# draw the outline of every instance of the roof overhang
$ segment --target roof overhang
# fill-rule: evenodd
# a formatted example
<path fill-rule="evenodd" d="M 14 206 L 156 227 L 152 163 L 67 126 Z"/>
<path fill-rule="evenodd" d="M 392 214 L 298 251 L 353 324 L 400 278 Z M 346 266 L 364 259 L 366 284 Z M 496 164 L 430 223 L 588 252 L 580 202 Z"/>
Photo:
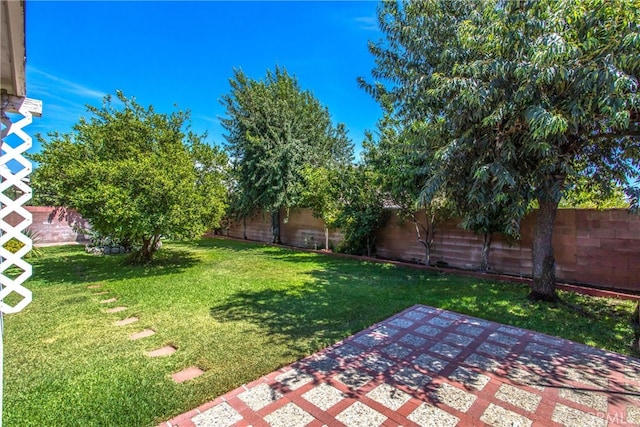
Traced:
<path fill-rule="evenodd" d="M 0 89 L 6 90 L 6 94 L 20 97 L 26 97 L 25 57 L 26 59 L 25 36 L 25 2 L 22 0 L 0 0 L 0 33 L 1 53 L 0 62 L 1 74 Z"/>

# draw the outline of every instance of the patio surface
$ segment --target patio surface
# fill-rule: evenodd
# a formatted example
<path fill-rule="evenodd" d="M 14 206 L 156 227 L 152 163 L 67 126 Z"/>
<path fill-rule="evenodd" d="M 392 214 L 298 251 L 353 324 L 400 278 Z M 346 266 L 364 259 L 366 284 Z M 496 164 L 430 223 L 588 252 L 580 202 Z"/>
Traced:
<path fill-rule="evenodd" d="M 311 356 L 261 378 L 162 424 L 162 426 L 362 426 L 466 426 L 470 425 L 519 426 L 621 426 L 640 425 L 640 360 L 539 333 L 500 324 L 426 306 L 417 305 Z"/>

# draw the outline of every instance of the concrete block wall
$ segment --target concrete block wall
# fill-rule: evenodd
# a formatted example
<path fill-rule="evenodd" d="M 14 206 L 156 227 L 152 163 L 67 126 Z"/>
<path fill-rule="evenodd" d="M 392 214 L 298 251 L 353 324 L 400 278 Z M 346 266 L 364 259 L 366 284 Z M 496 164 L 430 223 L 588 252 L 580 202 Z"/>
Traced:
<path fill-rule="evenodd" d="M 558 280 L 589 284 L 617 290 L 630 290 L 640 292 L 640 217 L 630 214 L 624 209 L 599 210 L 579 209 L 563 209 L 558 211 L 555 224 L 553 245 Z M 459 221 L 451 220 L 438 225 L 431 256 L 431 262 L 446 262 L 449 266 L 473 270 L 479 268 L 483 237 L 458 227 Z M 531 277 L 533 232 L 536 212 L 534 211 L 521 222 L 521 240 L 515 244 L 498 235 L 494 236 L 489 260 L 490 271 L 526 277 Z M 377 232 L 377 257 L 424 264 L 425 248 L 417 241 L 414 224 L 410 221 L 401 222 L 393 213 L 385 227 Z M 287 223 L 281 222 L 281 238 L 284 244 L 297 247 L 310 247 L 309 242 L 319 242 L 320 249 L 324 238 L 322 222 L 312 216 L 310 210 L 290 210 Z M 271 241 L 271 216 L 259 214 L 247 221 L 247 239 L 267 242 Z M 242 238 L 242 224 L 233 224 L 228 236 Z M 332 230 L 330 238 L 335 248 L 342 238 L 339 230 Z M 419 219 L 424 220 L 424 213 L 418 213 Z M 282 220 L 287 216 L 284 210 L 281 214 Z"/>
<path fill-rule="evenodd" d="M 86 229 L 90 227 L 87 222 L 74 210 L 40 206 L 27 206 L 25 207 L 32 215 L 33 219 L 32 223 L 28 228 L 39 235 L 35 245 L 44 244 L 53 244 L 84 243 L 88 242 L 88 237 L 79 231 L 78 228 Z M 6 221 L 13 226 L 17 225 L 22 219 L 19 215 L 13 213 L 7 216 Z"/>

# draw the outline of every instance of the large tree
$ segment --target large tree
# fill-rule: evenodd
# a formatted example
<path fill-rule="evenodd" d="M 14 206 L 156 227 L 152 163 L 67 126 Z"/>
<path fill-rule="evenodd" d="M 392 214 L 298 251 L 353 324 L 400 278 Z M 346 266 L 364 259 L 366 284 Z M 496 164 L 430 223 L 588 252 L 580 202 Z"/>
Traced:
<path fill-rule="evenodd" d="M 75 209 L 90 222 L 92 229 L 103 235 L 122 240 L 140 248 L 132 254 L 133 261 L 143 263 L 151 260 L 161 237 L 186 238 L 198 237 L 207 229 L 217 226 L 226 208 L 226 171 L 228 160 L 224 152 L 203 142 L 202 138 L 187 130 L 188 113 L 176 112 L 169 114 L 157 113 L 152 107 L 144 108 L 133 99 L 117 91 L 117 102 L 113 102 L 110 96 L 105 97 L 101 108 L 88 106 L 89 119 L 82 118 L 69 134 L 51 133 L 48 140 L 41 138 L 43 150 L 31 157 L 39 164 L 33 175 L 34 193 L 41 202 Z"/>
<path fill-rule="evenodd" d="M 234 77 L 230 79 L 231 91 L 222 97 L 222 103 L 226 108 L 226 116 L 221 122 L 227 133 L 228 149 L 234 164 L 234 178 L 236 183 L 238 212 L 244 216 L 254 209 L 258 209 L 271 213 L 273 242 L 280 243 L 280 210 L 299 205 L 305 184 L 304 167 L 322 167 L 336 163 L 348 163 L 352 158 L 352 147 L 343 125 L 333 126 L 328 110 L 310 92 L 301 89 L 296 78 L 282 68 L 276 68 L 274 72 L 268 70 L 264 80 L 251 80 L 240 70 L 234 70 Z"/>
<path fill-rule="evenodd" d="M 431 0 L 399 3 L 383 2 L 379 9 L 379 22 L 386 39 L 369 45 L 377 63 L 372 75 L 381 82 L 362 83 L 380 102 L 390 102 L 405 121 L 421 121 L 431 125 L 444 120 L 442 137 L 438 140 L 433 175 L 425 182 L 424 195 L 428 199 L 444 189 L 468 189 L 459 197 L 476 199 L 469 207 L 497 203 L 501 211 L 518 223 L 534 200 L 538 206 L 533 243 L 533 283 L 530 298 L 555 301 L 555 263 L 552 246 L 553 225 L 559 202 L 568 185 L 585 178 L 606 192 L 612 184 L 622 185 L 639 180 L 640 166 L 638 74 L 640 70 L 640 9 L 632 2 L 604 2 L 596 0 L 540 0 L 536 2 Z M 482 222 L 492 211 L 478 209 L 474 212 Z"/>

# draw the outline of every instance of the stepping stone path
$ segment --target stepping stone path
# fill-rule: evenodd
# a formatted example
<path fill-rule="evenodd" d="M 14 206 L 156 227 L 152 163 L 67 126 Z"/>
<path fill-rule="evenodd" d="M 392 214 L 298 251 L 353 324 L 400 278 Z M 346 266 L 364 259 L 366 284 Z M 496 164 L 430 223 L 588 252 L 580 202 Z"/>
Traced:
<path fill-rule="evenodd" d="M 197 367 L 192 366 L 171 375 L 174 382 L 181 383 L 192 379 L 201 375 L 205 372 Z M 172 355 L 178 350 L 170 345 L 146 352 L 147 357 L 164 357 Z M 129 335 L 129 340 L 136 340 L 148 337 L 154 335 L 155 331 L 151 329 L 145 329 L 139 332 Z M 133 316 L 114 322 L 115 326 L 125 326 L 137 322 L 140 318 Z M 121 312 L 129 308 L 122 305 L 105 310 L 109 314 Z M 99 304 L 109 304 L 117 301 L 116 296 L 105 300 L 101 300 Z M 102 284 L 94 284 L 86 287 L 89 289 L 98 289 L 102 287 Z M 108 291 L 93 292 L 95 296 L 108 294 Z"/>
<path fill-rule="evenodd" d="M 145 330 L 132 334 L 128 337 L 132 340 L 135 340 L 151 336 L 155 334 L 155 333 L 156 332 L 151 329 L 145 329 Z"/>
<path fill-rule="evenodd" d="M 172 375 L 172 379 L 177 383 L 181 383 L 192 379 L 201 375 L 205 372 L 198 367 L 192 366 L 176 373 Z"/>
<path fill-rule="evenodd" d="M 129 317 L 116 322 L 115 321 L 115 325 L 119 326 L 123 326 L 131 324 L 138 321 L 140 319 L 136 317 Z"/>
<path fill-rule="evenodd" d="M 177 349 L 172 346 L 169 345 L 149 352 L 147 352 L 147 356 L 152 357 L 158 357 L 167 356 L 173 354 L 176 350 Z"/>

